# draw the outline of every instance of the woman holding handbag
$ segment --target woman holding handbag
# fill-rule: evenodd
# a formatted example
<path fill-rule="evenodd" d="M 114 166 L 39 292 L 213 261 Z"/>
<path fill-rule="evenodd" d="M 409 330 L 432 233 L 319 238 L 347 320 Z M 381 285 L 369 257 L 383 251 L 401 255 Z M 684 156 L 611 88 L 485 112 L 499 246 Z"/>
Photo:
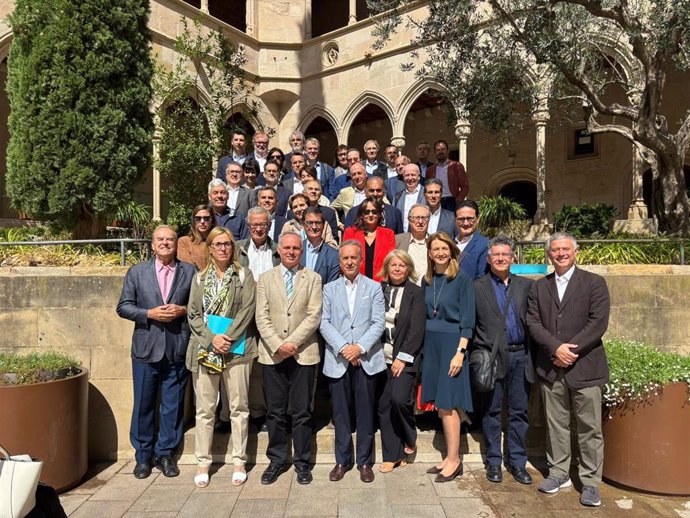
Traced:
<path fill-rule="evenodd" d="M 383 461 L 378 468 L 381 473 L 391 472 L 396 466 L 405 466 L 406 456 L 414 452 L 417 435 L 413 412 L 414 398 L 414 382 L 419 369 L 425 324 L 424 297 L 424 290 L 415 284 L 417 277 L 412 259 L 408 253 L 401 250 L 393 250 L 385 258 L 379 276 L 383 279 L 382 286 L 384 295 L 386 312 L 385 319 L 386 327 L 383 339 L 384 356 L 387 364 L 386 383 L 380 398 L 378 407 L 383 455 Z"/>
<path fill-rule="evenodd" d="M 452 238 L 444 232 L 436 232 L 426 240 L 429 259 L 427 272 L 422 284 L 425 289 L 426 321 L 424 344 L 424 359 L 422 369 L 422 400 L 426 402 L 433 401 L 442 421 L 447 453 L 441 463 L 429 469 L 426 473 L 437 474 L 435 482 L 448 482 L 463 474 L 463 467 L 460 455 L 460 432 L 462 417 L 473 409 L 468 366 L 465 366 L 465 355 L 475 322 L 475 300 L 472 280 L 460 271 L 458 261 L 459 251 Z"/>
<path fill-rule="evenodd" d="M 247 268 L 242 268 L 235 258 L 235 243 L 231 231 L 222 227 L 216 227 L 209 234 L 206 240 L 209 257 L 207 267 L 196 275 L 192 283 L 188 311 L 188 319 L 192 334 L 187 353 L 186 364 L 192 375 L 196 397 L 195 453 L 198 465 L 198 472 L 194 479 L 196 487 L 205 488 L 209 482 L 209 470 L 212 460 L 210 452 L 219 387 L 221 376 L 228 392 L 231 416 L 234 472 L 232 478 L 232 485 L 242 485 L 247 477 L 245 468 L 249 418 L 248 399 L 249 380 L 254 357 L 258 357 L 256 337 L 247 335 L 255 310 L 255 284 L 251 271 Z"/>

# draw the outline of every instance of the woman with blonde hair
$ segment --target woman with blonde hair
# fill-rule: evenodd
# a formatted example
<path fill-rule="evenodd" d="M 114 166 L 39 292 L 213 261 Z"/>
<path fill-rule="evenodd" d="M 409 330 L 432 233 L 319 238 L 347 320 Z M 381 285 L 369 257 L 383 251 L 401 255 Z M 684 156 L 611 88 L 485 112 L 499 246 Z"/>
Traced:
<path fill-rule="evenodd" d="M 474 290 L 472 280 L 460 271 L 458 260 L 459 250 L 451 237 L 444 232 L 436 232 L 426 240 L 429 259 L 426 275 L 421 284 L 425 289 L 426 321 L 424 343 L 424 360 L 422 368 L 422 401 L 433 402 L 442 421 L 447 452 L 446 456 L 440 463 L 429 469 L 427 473 L 436 474 L 435 482 L 448 482 L 463 474 L 463 467 L 460 455 L 460 430 L 462 417 L 473 409 L 468 365 L 465 356 L 475 323 L 475 311 Z"/>
<path fill-rule="evenodd" d="M 215 226 L 215 220 L 209 208 L 206 204 L 196 205 L 192 211 L 189 234 L 178 239 L 177 259 L 195 265 L 198 271 L 205 268 L 208 260 L 208 253 L 206 243 L 206 239 L 209 233 Z"/>
<path fill-rule="evenodd" d="M 249 418 L 248 399 L 249 379 L 254 358 L 258 356 L 256 337 L 249 334 L 255 311 L 255 285 L 251 270 L 241 267 L 235 256 L 235 244 L 231 230 L 217 226 L 209 234 L 206 240 L 208 257 L 207 266 L 196 275 L 192 283 L 188 308 L 188 319 L 192 334 L 187 352 L 186 364 L 192 375 L 196 397 L 195 453 L 199 469 L 194 479 L 195 485 L 201 489 L 209 484 L 209 469 L 212 462 L 211 448 L 219 386 L 222 378 L 228 393 L 232 431 L 234 473 L 232 477 L 232 485 L 242 485 L 247 477 L 245 468 Z"/>
<path fill-rule="evenodd" d="M 415 451 L 417 434 L 413 411 L 414 399 L 414 384 L 419 368 L 425 327 L 424 290 L 415 284 L 417 277 L 412 258 L 407 252 L 400 250 L 393 250 L 385 257 L 382 268 L 378 275 L 383 280 L 382 285 L 385 303 L 385 329 L 383 340 L 384 357 L 387 364 L 386 376 L 387 380 L 379 401 L 379 417 L 383 455 L 383 461 L 379 468 L 382 473 L 390 472 L 397 466 L 405 466 L 406 457 Z"/>

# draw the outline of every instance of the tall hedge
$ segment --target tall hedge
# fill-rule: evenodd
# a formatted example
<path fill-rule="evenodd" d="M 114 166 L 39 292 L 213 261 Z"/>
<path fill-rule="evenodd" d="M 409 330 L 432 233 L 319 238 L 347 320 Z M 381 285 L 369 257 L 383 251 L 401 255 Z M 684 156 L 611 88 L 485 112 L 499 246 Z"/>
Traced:
<path fill-rule="evenodd" d="M 133 187 L 151 164 L 153 121 L 149 108 L 152 93 L 151 82 L 153 70 L 148 26 L 149 0 L 17 0 L 10 21 L 15 37 L 9 54 L 7 87 L 10 103 L 7 188 L 14 207 L 40 219 L 51 220 L 66 228 L 88 228 L 93 233 L 97 223 L 130 197 Z"/>

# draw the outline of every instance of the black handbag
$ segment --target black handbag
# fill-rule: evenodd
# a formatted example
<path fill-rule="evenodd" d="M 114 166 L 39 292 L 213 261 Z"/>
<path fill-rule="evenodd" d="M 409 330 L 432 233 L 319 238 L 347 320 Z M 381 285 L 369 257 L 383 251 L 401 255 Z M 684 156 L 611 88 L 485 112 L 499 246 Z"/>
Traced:
<path fill-rule="evenodd" d="M 470 357 L 470 373 L 472 388 L 477 392 L 483 393 L 493 391 L 497 375 L 498 362 L 496 357 L 498 352 L 498 340 L 504 328 L 499 328 L 493 343 L 491 350 L 481 347 L 473 348 Z M 506 315 L 511 303 L 511 291 L 509 287 L 506 299 L 506 304 L 501 316 L 501 322 L 505 322 Z"/>

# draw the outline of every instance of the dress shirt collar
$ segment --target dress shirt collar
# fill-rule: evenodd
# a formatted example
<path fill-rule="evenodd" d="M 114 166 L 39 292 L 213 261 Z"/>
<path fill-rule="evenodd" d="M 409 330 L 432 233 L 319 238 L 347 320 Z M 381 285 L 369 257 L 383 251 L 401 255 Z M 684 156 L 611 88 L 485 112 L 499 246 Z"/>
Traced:
<path fill-rule="evenodd" d="M 299 267 L 296 267 L 292 269 L 290 269 L 286 268 L 281 262 L 280 266 L 281 272 L 281 274 L 284 278 L 286 272 L 288 271 L 288 270 L 292 272 L 293 276 L 296 276 L 297 272 L 298 274 Z"/>
<path fill-rule="evenodd" d="M 176 261 L 173 257 L 173 260 L 168 264 L 167 265 L 161 262 L 157 256 L 154 260 L 155 268 L 156 272 L 160 272 L 164 269 L 166 269 L 166 268 L 170 270 L 174 273 L 176 266 Z"/>
<path fill-rule="evenodd" d="M 575 269 L 575 265 L 572 266 L 572 267 L 561 276 L 554 272 L 556 282 L 562 282 L 566 284 L 568 283 L 573 274 Z"/>
<path fill-rule="evenodd" d="M 258 247 L 256 245 L 252 239 L 249 239 L 250 243 L 249 248 L 250 248 L 255 251 L 260 252 L 264 252 L 268 250 L 268 240 Z"/>
<path fill-rule="evenodd" d="M 473 237 L 476 234 L 474 233 L 473 233 L 468 236 L 464 237 L 461 239 L 459 235 L 456 239 L 456 242 L 460 245 L 465 245 L 470 242 Z"/>
<path fill-rule="evenodd" d="M 313 253 L 319 253 L 325 241 L 322 239 L 320 243 L 316 246 L 312 245 L 311 243 L 307 238 L 306 243 L 307 250 L 311 251 Z"/>
<path fill-rule="evenodd" d="M 359 272 L 356 277 L 355 277 L 353 281 L 350 281 L 347 277 L 343 276 L 343 278 L 345 282 L 345 286 L 350 288 L 352 287 L 356 287 L 358 283 L 359 279 L 361 275 Z"/>

